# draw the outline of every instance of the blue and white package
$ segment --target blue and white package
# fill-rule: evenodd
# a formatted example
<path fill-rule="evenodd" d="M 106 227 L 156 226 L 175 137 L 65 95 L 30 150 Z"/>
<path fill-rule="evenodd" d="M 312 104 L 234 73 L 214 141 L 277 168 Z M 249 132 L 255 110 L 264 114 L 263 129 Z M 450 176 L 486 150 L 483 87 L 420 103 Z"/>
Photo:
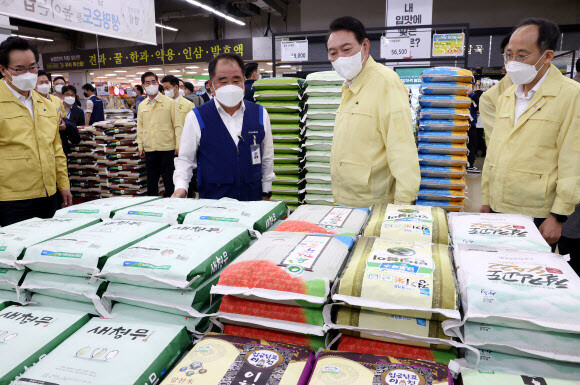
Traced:
<path fill-rule="evenodd" d="M 474 77 L 472 72 L 466 69 L 455 67 L 443 67 L 437 67 L 429 68 L 423 71 L 421 75 L 421 80 L 424 82 L 465 82 L 469 83 L 473 81 Z"/>
<path fill-rule="evenodd" d="M 420 112 L 420 119 L 426 119 L 443 120 L 441 119 L 450 120 L 469 120 L 471 117 L 469 109 L 455 108 L 423 108 Z"/>
<path fill-rule="evenodd" d="M 436 120 L 428 119 L 423 119 L 419 121 L 419 131 L 458 131 L 467 132 L 470 126 L 468 120 L 444 120 L 434 119 Z"/>
<path fill-rule="evenodd" d="M 440 143 L 435 143 L 419 142 L 418 149 L 420 153 L 434 154 L 467 155 L 468 151 L 466 144 Z"/>
<path fill-rule="evenodd" d="M 453 82 L 426 82 L 421 85 L 421 93 L 429 95 L 433 94 L 454 95 L 461 95 L 466 96 L 471 92 L 472 88 L 471 83 Z"/>
<path fill-rule="evenodd" d="M 465 198 L 465 190 L 437 189 L 431 189 L 421 188 L 417 195 L 418 199 L 430 200 L 443 201 L 463 201 Z"/>
<path fill-rule="evenodd" d="M 420 168 L 421 177 L 442 178 L 461 178 L 467 174 L 465 167 L 458 167 L 436 166 L 427 166 L 421 165 Z"/>
<path fill-rule="evenodd" d="M 418 133 L 418 138 L 420 142 L 426 142 L 449 143 L 468 143 L 468 136 L 466 132 L 455 132 L 433 131 L 435 132 L 427 131 L 422 131 Z"/>
<path fill-rule="evenodd" d="M 467 155 L 451 155 L 433 154 L 419 153 L 419 161 L 420 165 L 437 166 L 462 167 L 466 167 L 468 164 Z"/>
<path fill-rule="evenodd" d="M 415 204 L 421 206 L 428 206 L 439 207 L 448 211 L 452 211 L 456 212 L 464 210 L 464 203 L 460 201 L 453 201 L 455 202 L 445 201 L 430 200 L 422 199 L 417 199 Z"/>
<path fill-rule="evenodd" d="M 465 179 L 461 178 L 456 179 L 448 178 L 438 178 L 422 177 L 420 183 L 420 188 L 431 189 L 444 189 L 461 190 L 466 188 L 466 183 Z"/>
<path fill-rule="evenodd" d="M 436 107 L 445 108 L 469 108 L 473 102 L 470 98 L 466 96 L 454 95 L 421 95 L 419 99 L 420 106 L 423 108 L 432 108 Z"/>

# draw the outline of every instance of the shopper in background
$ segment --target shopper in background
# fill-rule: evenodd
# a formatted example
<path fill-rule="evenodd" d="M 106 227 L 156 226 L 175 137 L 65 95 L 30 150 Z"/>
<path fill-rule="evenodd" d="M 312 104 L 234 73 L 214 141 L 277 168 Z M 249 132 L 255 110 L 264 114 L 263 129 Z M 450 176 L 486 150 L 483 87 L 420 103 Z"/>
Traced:
<path fill-rule="evenodd" d="M 576 80 L 578 82 L 580 82 L 580 58 L 578 59 L 577 60 L 575 65 L 576 71 L 576 75 L 575 73 L 574 80 Z"/>
<path fill-rule="evenodd" d="M 498 83 L 482 94 L 479 100 L 479 111 L 483 126 L 485 135 L 485 141 L 487 147 L 489 145 L 495 122 L 495 118 L 497 102 L 499 98 L 507 89 L 513 85 L 513 83 L 507 74 Z M 504 38 L 500 46 L 501 54 L 504 55 L 511 36 L 510 34 Z M 506 74 L 505 65 L 502 69 L 502 73 Z"/>
<path fill-rule="evenodd" d="M 171 98 L 159 92 L 159 84 L 157 75 L 151 72 L 145 72 L 141 77 L 142 85 L 145 89 L 148 97 L 139 106 L 137 121 L 137 141 L 140 157 L 145 157 L 147 177 L 147 194 L 154 197 L 159 195 L 158 186 L 160 177 L 162 177 L 165 189 L 165 197 L 171 196 L 174 191 L 173 179 L 174 163 L 174 156 L 178 154 L 177 146 L 182 129 L 181 118 L 179 114 L 178 104 Z"/>
<path fill-rule="evenodd" d="M 205 103 L 212 99 L 213 97 L 209 83 L 209 81 L 207 81 L 204 83 L 204 87 L 206 92 L 203 94 L 201 96 L 204 102 Z"/>
<path fill-rule="evenodd" d="M 87 99 L 86 104 L 86 108 L 85 115 L 86 113 L 85 122 L 85 126 L 92 126 L 94 123 L 106 120 L 105 119 L 104 114 L 104 106 L 103 102 L 96 94 L 96 90 L 92 84 L 88 83 L 82 86 L 84 93 L 84 95 Z"/>
<path fill-rule="evenodd" d="M 252 102 L 244 101 L 244 63 L 240 56 L 232 53 L 226 53 L 218 56 L 210 62 L 208 70 L 210 78 L 209 84 L 215 97 L 210 101 L 195 109 L 186 116 L 179 156 L 176 160 L 174 179 L 176 190 L 174 197 L 185 198 L 193 173 L 196 168 L 200 198 L 217 199 L 227 197 L 245 201 L 270 200 L 272 183 L 275 178 L 273 163 L 274 151 L 269 115 L 263 107 Z"/>
<path fill-rule="evenodd" d="M 580 84 L 565 76 L 552 64 L 560 33 L 558 26 L 546 19 L 527 19 L 522 21 L 511 37 L 505 54 L 506 70 L 514 85 L 504 92 L 498 100 L 495 125 L 483 171 L 482 184 L 482 212 L 518 213 L 534 217 L 542 235 L 550 245 L 555 245 L 561 237 L 562 224 L 580 201 Z"/>
<path fill-rule="evenodd" d="M 60 76 L 58 76 L 53 79 L 52 78 L 52 83 L 54 91 L 54 96 L 55 96 L 62 100 L 64 97 L 62 92 L 62 88 L 66 85 L 66 81 L 64 77 Z"/>
<path fill-rule="evenodd" d="M 199 106 L 204 103 L 202 97 L 196 94 L 193 84 L 189 82 L 184 82 L 184 81 L 180 79 L 180 88 L 181 90 L 181 85 L 182 83 L 185 90 L 185 98 L 190 101 L 193 102 L 196 107 Z"/>
<path fill-rule="evenodd" d="M 80 106 L 80 102 L 78 98 L 76 87 L 71 85 L 63 86 L 62 93 L 63 91 L 65 113 L 66 117 L 78 127 L 84 126 L 85 122 L 85 116 L 84 112 Z M 72 144 L 78 144 L 77 142 Z M 64 147 L 64 141 L 63 144 Z"/>
<path fill-rule="evenodd" d="M 383 65 L 376 63 L 369 54 L 370 43 L 366 36 L 365 28 L 361 22 L 353 17 L 348 16 L 337 19 L 331 23 L 327 44 L 329 58 L 334 68 L 345 80 L 342 90 L 342 100 L 336 116 L 331 159 L 332 187 L 335 203 L 339 205 L 366 207 L 381 203 L 392 203 L 409 204 L 413 202 L 419 189 L 420 179 L 418 156 L 412 129 L 411 114 L 407 89 L 395 72 Z"/>
<path fill-rule="evenodd" d="M 135 104 L 131 108 L 134 113 L 134 118 L 136 118 L 139 105 L 145 98 L 144 94 L 144 90 L 142 86 L 140 85 L 135 85 L 134 87 L 134 91 L 136 94 L 135 100 Z"/>
<path fill-rule="evenodd" d="M 51 84 L 50 74 L 46 73 L 45 71 L 39 70 L 38 73 L 36 91 L 53 103 L 56 109 L 57 109 L 57 113 L 61 121 L 60 120 L 59 130 L 65 130 L 66 128 L 64 122 L 62 122 L 62 118 L 65 116 L 64 109 L 63 101 L 58 97 L 50 94 Z M 61 93 L 62 91 L 62 87 L 60 87 Z"/>
<path fill-rule="evenodd" d="M 162 85 L 165 91 L 164 95 L 172 99 L 177 103 L 179 112 L 179 119 L 180 117 L 179 125 L 182 130 L 183 124 L 186 116 L 196 105 L 184 97 L 182 97 L 179 91 L 179 79 L 172 75 L 166 75 L 162 80 Z M 180 131 L 177 139 L 176 148 L 179 149 L 179 141 L 181 133 Z"/>
<path fill-rule="evenodd" d="M 468 95 L 472 102 L 469 108 L 471 119 L 469 123 L 468 138 L 468 162 L 467 173 L 481 173 L 481 170 L 474 165 L 477 158 L 479 148 L 482 147 L 483 136 L 483 128 L 478 127 L 479 105 L 480 98 L 483 92 L 480 90 L 476 90 Z M 475 81 L 481 80 L 481 72 L 475 75 Z"/>
<path fill-rule="evenodd" d="M 5 226 L 34 217 L 49 218 L 53 216 L 58 206 L 57 189 L 63 198 L 63 207 L 72 204 L 66 160 L 58 133 L 59 120 L 56 109 L 50 101 L 34 91 L 37 81 L 39 55 L 36 47 L 27 40 L 19 37 L 10 37 L 0 44 L 0 72 L 4 78 L 0 80 L 0 141 L 1 145 L 0 158 L 0 226 Z"/>
<path fill-rule="evenodd" d="M 253 87 L 254 82 L 261 78 L 259 70 L 259 66 L 257 62 L 254 62 L 246 64 L 245 69 L 245 76 L 246 80 L 244 84 L 245 92 L 244 99 L 248 101 L 255 102 L 254 95 L 255 91 Z"/>

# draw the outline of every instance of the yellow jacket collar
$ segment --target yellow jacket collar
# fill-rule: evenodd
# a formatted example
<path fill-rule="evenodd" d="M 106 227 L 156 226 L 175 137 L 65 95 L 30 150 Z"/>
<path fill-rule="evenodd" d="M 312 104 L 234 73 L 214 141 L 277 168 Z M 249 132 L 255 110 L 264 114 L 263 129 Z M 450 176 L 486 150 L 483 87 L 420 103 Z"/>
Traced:
<path fill-rule="evenodd" d="M 370 54 L 361 72 L 357 76 L 349 87 L 344 86 L 355 94 L 359 94 L 358 93 L 368 77 L 376 63 Z"/>
<path fill-rule="evenodd" d="M 563 76 L 559 69 L 551 63 L 548 74 L 546 78 L 540 87 L 535 94 L 533 99 L 536 99 L 542 96 L 557 96 L 560 92 L 562 81 Z M 508 94 L 508 98 L 515 98 L 515 92 L 517 85 L 512 85 Z"/>
<path fill-rule="evenodd" d="M 14 102 L 21 103 L 19 99 L 15 97 L 8 87 L 4 79 L 0 79 L 0 102 Z M 33 103 L 39 103 L 44 102 L 42 101 L 47 99 L 34 90 L 33 91 L 31 96 L 33 100 Z"/>

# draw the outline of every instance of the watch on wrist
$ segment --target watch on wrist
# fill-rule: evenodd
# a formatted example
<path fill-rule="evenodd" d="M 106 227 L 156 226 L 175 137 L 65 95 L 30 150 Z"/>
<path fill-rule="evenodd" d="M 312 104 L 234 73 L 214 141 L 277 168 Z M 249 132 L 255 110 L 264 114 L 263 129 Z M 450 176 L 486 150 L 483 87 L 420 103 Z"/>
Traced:
<path fill-rule="evenodd" d="M 271 198 L 272 196 L 272 191 L 268 192 L 263 192 L 263 194 L 262 194 L 264 198 Z"/>
<path fill-rule="evenodd" d="M 564 223 L 568 218 L 566 215 L 562 215 L 553 213 L 549 213 L 560 223 Z"/>

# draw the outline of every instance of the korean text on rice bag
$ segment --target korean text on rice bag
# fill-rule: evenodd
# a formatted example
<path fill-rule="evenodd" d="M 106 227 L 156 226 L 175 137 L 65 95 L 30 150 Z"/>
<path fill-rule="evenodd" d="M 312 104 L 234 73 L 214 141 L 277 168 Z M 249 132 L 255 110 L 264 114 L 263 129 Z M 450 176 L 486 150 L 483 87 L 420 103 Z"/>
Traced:
<path fill-rule="evenodd" d="M 433 120 L 430 119 L 426 120 L 419 120 L 419 131 L 450 131 L 457 132 L 455 131 L 464 132 L 468 132 L 470 125 L 468 120 Z"/>
<path fill-rule="evenodd" d="M 262 201 L 244 202 L 228 199 L 220 199 L 197 210 L 186 215 L 183 223 L 212 226 L 231 226 L 242 227 L 251 230 L 255 230 L 259 232 L 264 232 L 270 228 L 276 221 L 287 214 L 287 208 L 285 204 L 281 202 Z"/>
<path fill-rule="evenodd" d="M 319 353 L 309 385 L 354 385 L 393 384 L 402 385 L 403 383 L 414 384 L 453 385 L 453 379 L 446 365 L 433 362 L 413 359 L 355 353 L 332 351 L 326 350 Z"/>
<path fill-rule="evenodd" d="M 453 201 L 463 201 L 466 197 L 465 190 L 447 189 L 437 189 L 421 188 L 416 196 L 420 199 L 428 200 Z"/>
<path fill-rule="evenodd" d="M 468 120 L 471 116 L 468 108 L 423 108 L 420 112 L 420 118 L 423 119 L 446 120 Z"/>
<path fill-rule="evenodd" d="M 466 132 L 450 132 L 428 131 L 420 131 L 418 134 L 419 141 L 426 142 L 452 143 L 468 143 L 468 136 Z"/>
<path fill-rule="evenodd" d="M 420 106 L 424 108 L 469 108 L 473 102 L 470 98 L 466 96 L 450 95 L 420 95 L 419 100 Z"/>
<path fill-rule="evenodd" d="M 89 321 L 89 317 L 86 313 L 75 311 L 57 309 L 38 306 L 30 306 L 24 307 L 12 306 L 0 311 L 0 362 L 0 385 L 7 385 L 33 365 L 37 363 L 43 356 L 49 353 Z"/>
<path fill-rule="evenodd" d="M 465 167 L 456 167 L 434 166 L 420 166 L 421 177 L 442 178 L 463 178 L 467 173 Z"/>
<path fill-rule="evenodd" d="M 423 82 L 421 86 L 421 93 L 429 95 L 435 94 L 456 95 L 460 95 L 464 96 L 468 95 L 472 91 L 472 87 L 471 83 L 459 82 Z"/>
<path fill-rule="evenodd" d="M 32 292 L 68 300 L 92 304 L 100 315 L 104 317 L 110 318 L 110 313 L 111 305 L 110 301 L 104 300 L 101 297 L 107 287 L 108 283 L 102 280 L 93 279 L 35 272 L 29 272 L 23 282 L 21 288 Z"/>
<path fill-rule="evenodd" d="M 373 236 L 398 240 L 418 241 L 432 243 L 448 244 L 448 228 L 446 214 L 441 208 L 390 204 L 381 204 L 373 207 L 371 217 L 364 233 L 365 238 Z"/>
<path fill-rule="evenodd" d="M 551 249 L 533 222 L 532 218 L 526 216 L 513 214 L 461 213 L 449 215 L 450 230 L 454 244 L 464 243 L 468 244 L 487 245 L 491 245 L 509 248 L 530 250 L 547 251 L 551 251 Z"/>
<path fill-rule="evenodd" d="M 96 224 L 72 233 L 45 241 L 28 248 L 23 258 L 19 263 L 35 271 L 78 276 L 93 276 L 100 272 L 107 260 L 113 255 L 169 226 L 162 223 L 128 220 L 111 220 Z"/>
<path fill-rule="evenodd" d="M 182 222 L 186 214 L 213 202 L 215 200 L 197 199 L 167 198 L 151 201 L 135 205 L 125 209 L 117 210 L 112 217 L 115 219 L 162 222 L 174 225 Z"/>
<path fill-rule="evenodd" d="M 509 327 L 560 332 L 580 333 L 580 325 L 577 321 L 580 316 L 580 279 L 564 258 L 556 254 L 523 250 L 513 250 L 496 247 L 458 244 L 454 252 L 462 303 L 465 310 L 464 321 L 486 323 Z M 445 330 L 451 329 L 458 337 L 460 323 L 450 321 L 443 324 Z"/>
<path fill-rule="evenodd" d="M 283 343 L 288 343 L 296 345 L 309 347 L 315 351 L 326 348 L 326 342 L 324 337 L 291 333 L 264 329 L 260 329 L 229 324 L 224 325 L 224 334 L 241 337 L 251 338 Z"/>
<path fill-rule="evenodd" d="M 353 236 L 360 234 L 361 230 L 366 222 L 370 211 L 365 208 L 335 207 L 313 205 L 303 205 L 296 210 L 284 221 L 276 227 L 275 231 L 283 231 L 309 233 L 334 234 Z"/>
<path fill-rule="evenodd" d="M 487 385 L 491 384 L 498 385 L 533 385 L 534 383 L 544 385 L 573 385 L 577 384 L 577 381 L 571 380 L 570 381 L 552 378 L 536 377 L 524 375 L 519 375 L 495 371 L 484 371 L 469 369 L 465 369 L 461 371 L 462 381 L 463 385 Z"/>
<path fill-rule="evenodd" d="M 438 178 L 422 177 L 420 183 L 420 188 L 441 189 L 450 189 L 461 190 L 466 188 L 466 182 L 464 178 L 455 179 L 449 178 Z"/>
<path fill-rule="evenodd" d="M 468 150 L 465 143 L 461 144 L 447 143 L 439 143 L 423 142 L 419 142 L 418 149 L 420 153 L 433 154 L 456 155 L 468 155 Z"/>
<path fill-rule="evenodd" d="M 468 165 L 467 156 L 465 155 L 453 155 L 431 154 L 425 154 L 419 153 L 419 161 L 420 165 L 439 166 L 460 167 Z"/>
<path fill-rule="evenodd" d="M 340 280 L 337 293 L 333 295 L 333 300 L 342 301 L 349 305 L 404 316 L 437 320 L 460 319 L 457 300 L 456 285 L 448 246 L 420 242 L 400 241 L 378 238 L 364 238 L 359 239 L 348 264 Z"/>
<path fill-rule="evenodd" d="M 82 228 L 99 222 L 99 219 L 87 218 L 54 218 L 48 219 L 32 218 L 6 227 L 0 228 L 0 268 L 12 268 L 17 267 L 16 261 L 21 258 L 27 248 L 40 242 L 69 233 Z"/>
<path fill-rule="evenodd" d="M 249 244 L 250 240 L 248 230 L 241 227 L 222 227 L 217 223 L 209 223 L 204 225 L 191 225 L 187 224 L 172 226 L 148 238 L 141 241 L 113 256 L 108 260 L 100 275 L 113 282 L 128 283 L 147 287 L 192 289 L 202 284 L 208 278 L 227 265 L 241 253 Z"/>
<path fill-rule="evenodd" d="M 99 218 L 103 219 L 112 217 L 115 211 L 135 205 L 161 198 L 157 197 L 143 196 L 141 197 L 119 196 L 117 197 L 113 197 L 100 199 L 86 202 L 61 209 L 56 212 L 55 218 L 64 217 L 84 217 Z"/>
<path fill-rule="evenodd" d="M 308 234 L 281 232 L 267 232 L 241 256 L 221 273 L 218 285 L 212 288 L 212 293 L 241 296 L 268 301 L 314 307 L 320 307 L 325 303 L 330 291 L 330 286 L 342 269 L 353 242 L 353 238 L 336 235 Z"/>
<path fill-rule="evenodd" d="M 324 336 L 326 329 L 324 323 L 322 308 L 311 308 L 244 299 L 231 296 L 223 296 L 217 318 L 226 323 L 231 323 L 246 326 L 251 326 L 282 331 L 319 336 Z"/>
<path fill-rule="evenodd" d="M 421 75 L 421 80 L 424 82 L 448 82 L 452 81 L 459 82 L 465 82 L 470 83 L 473 79 L 473 73 L 469 70 L 461 68 L 455 67 L 437 67 L 429 68 L 423 71 Z"/>
<path fill-rule="evenodd" d="M 170 385 L 185 382 L 198 385 L 212 385 L 248 383 L 275 385 L 307 385 L 315 354 L 309 348 L 302 346 L 220 334 L 208 333 L 175 367 L 168 375 L 161 385 Z"/>
<path fill-rule="evenodd" d="M 190 339 L 184 327 L 153 322 L 116 319 L 100 319 L 94 318 L 87 323 L 23 375 L 14 385 L 45 384 L 47 378 L 61 385 L 74 385 L 83 384 L 90 385 L 119 384 L 128 385 L 157 384 L 166 372 L 172 367 L 189 344 Z"/>

